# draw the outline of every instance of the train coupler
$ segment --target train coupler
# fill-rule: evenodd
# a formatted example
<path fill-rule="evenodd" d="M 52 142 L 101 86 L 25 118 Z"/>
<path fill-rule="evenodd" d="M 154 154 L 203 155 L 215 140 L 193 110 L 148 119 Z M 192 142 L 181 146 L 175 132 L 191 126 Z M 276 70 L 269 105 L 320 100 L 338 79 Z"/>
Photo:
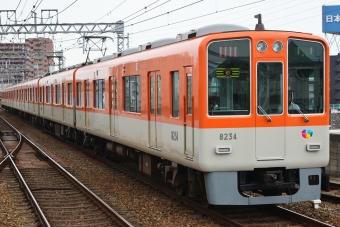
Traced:
<path fill-rule="evenodd" d="M 281 170 L 275 170 L 273 171 L 265 171 L 263 176 L 263 180 L 264 180 L 266 186 L 277 186 L 282 185 L 283 181 L 282 172 Z"/>

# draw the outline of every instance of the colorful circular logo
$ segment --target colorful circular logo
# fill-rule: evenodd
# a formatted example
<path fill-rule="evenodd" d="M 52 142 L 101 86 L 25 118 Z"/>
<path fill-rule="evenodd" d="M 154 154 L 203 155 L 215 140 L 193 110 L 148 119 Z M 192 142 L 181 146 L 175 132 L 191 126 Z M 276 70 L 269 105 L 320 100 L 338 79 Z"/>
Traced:
<path fill-rule="evenodd" d="M 313 135 L 314 133 L 312 129 L 306 129 L 308 130 L 305 129 L 303 130 L 302 131 L 302 137 L 306 139 L 310 139 Z"/>

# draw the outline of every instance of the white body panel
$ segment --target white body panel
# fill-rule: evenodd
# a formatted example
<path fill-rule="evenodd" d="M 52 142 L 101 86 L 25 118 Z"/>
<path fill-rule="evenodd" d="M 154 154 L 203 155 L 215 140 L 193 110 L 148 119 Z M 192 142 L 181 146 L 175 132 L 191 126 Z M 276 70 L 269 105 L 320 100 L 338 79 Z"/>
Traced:
<path fill-rule="evenodd" d="M 187 132 L 193 132 L 194 138 L 189 138 L 189 142 L 196 141 L 193 148 L 195 152 L 192 161 L 186 159 L 185 148 L 184 126 L 173 125 L 157 122 L 158 128 L 161 128 L 161 133 L 157 135 L 162 143 L 161 150 L 150 149 L 149 133 L 146 131 L 150 125 L 148 121 L 138 119 L 135 114 L 133 119 L 119 116 L 111 117 L 111 125 L 107 123 L 107 116 L 103 114 L 88 113 L 88 117 L 92 121 L 88 121 L 88 125 L 85 125 L 85 113 L 79 111 L 77 114 L 77 129 L 98 136 L 124 144 L 129 145 L 143 151 L 205 172 L 220 171 L 241 171 L 252 170 L 256 168 L 285 167 L 288 169 L 299 168 L 309 168 L 327 166 L 329 159 L 329 136 L 328 127 L 324 126 L 320 126 L 308 127 L 313 129 L 314 135 L 309 140 L 302 137 L 301 133 L 306 127 L 286 127 L 283 131 L 283 128 L 265 128 L 256 130 L 251 128 L 201 129 L 186 127 Z M 48 106 L 44 106 L 44 118 L 73 127 L 73 110 L 54 107 L 53 110 L 54 115 L 52 119 L 52 108 Z M 216 146 L 231 146 L 233 151 L 229 154 L 216 154 Z M 284 143 L 278 142 L 276 138 L 268 137 L 270 135 L 277 135 L 276 130 L 280 132 L 284 131 Z M 307 151 L 307 144 L 321 144 L 321 150 L 315 151 Z M 221 140 L 220 135 L 225 133 L 235 135 L 236 133 L 236 139 L 228 137 Z M 171 132 L 178 132 L 178 140 L 173 140 L 171 136 Z M 261 144 L 256 144 L 256 135 L 267 139 L 263 139 Z M 265 154 L 265 157 L 273 157 L 275 158 L 259 159 L 258 154 Z M 276 150 L 283 150 L 284 156 L 279 156 Z M 13 106 L 22 106 L 24 105 L 14 102 Z M 186 133 L 187 140 L 193 133 Z M 65 112 L 65 120 L 64 122 L 62 116 L 64 110 Z M 114 128 L 115 135 L 110 134 Z M 34 115 L 34 111 L 26 111 Z"/>
<path fill-rule="evenodd" d="M 192 161 L 186 160 L 186 155 L 184 151 L 184 126 L 171 125 L 158 122 L 157 124 L 162 128 L 159 140 L 163 141 L 161 150 L 150 149 L 149 133 L 145 131 L 150 126 L 148 121 L 125 117 L 115 116 L 116 124 L 111 119 L 111 126 L 107 123 L 106 116 L 102 114 L 89 113 L 88 115 L 91 120 L 86 128 L 84 124 L 78 124 L 85 117 L 85 113 L 78 113 L 77 123 L 77 129 L 98 136 L 134 147 L 138 149 L 205 172 L 218 171 L 241 171 L 252 170 L 255 168 L 286 167 L 287 169 L 300 168 L 310 168 L 323 166 L 327 165 L 329 158 L 328 148 L 329 142 L 328 128 L 323 126 L 313 127 L 314 135 L 311 139 L 305 139 L 300 135 L 304 127 L 286 127 L 286 129 L 280 128 L 269 128 L 275 136 L 275 130 L 285 131 L 285 139 L 284 143 L 277 143 L 273 140 L 267 139 L 259 146 L 255 146 L 255 128 L 199 129 L 187 127 L 187 131 L 193 131 L 194 138 L 189 139 L 195 141 L 193 149 L 195 154 Z M 266 153 L 269 158 L 271 150 L 275 155 L 275 148 L 284 150 L 284 156 L 279 159 L 259 159 L 255 154 L 262 153 Z M 216 154 L 216 146 L 232 146 L 232 152 L 229 154 Z M 308 143 L 313 143 L 322 144 L 322 149 L 318 151 L 307 151 L 306 147 Z M 220 134 L 225 132 L 229 133 L 236 134 L 236 139 L 226 140 L 220 138 Z M 174 141 L 171 136 L 173 131 L 178 132 L 178 140 Z M 258 130 L 257 135 L 267 138 L 269 134 L 264 130 L 260 134 Z M 114 127 L 115 137 L 110 133 Z M 261 149 L 265 150 L 259 152 L 255 149 Z M 190 136 L 189 132 L 186 137 Z"/>

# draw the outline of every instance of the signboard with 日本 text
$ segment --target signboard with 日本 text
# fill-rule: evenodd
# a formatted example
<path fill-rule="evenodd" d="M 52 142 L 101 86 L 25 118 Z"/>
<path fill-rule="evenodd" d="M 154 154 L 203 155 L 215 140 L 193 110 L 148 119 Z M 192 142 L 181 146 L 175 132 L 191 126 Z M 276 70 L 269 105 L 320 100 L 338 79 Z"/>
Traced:
<path fill-rule="evenodd" d="M 330 6 L 322 6 L 322 32 L 325 33 L 340 33 L 340 5 L 334 5 Z"/>

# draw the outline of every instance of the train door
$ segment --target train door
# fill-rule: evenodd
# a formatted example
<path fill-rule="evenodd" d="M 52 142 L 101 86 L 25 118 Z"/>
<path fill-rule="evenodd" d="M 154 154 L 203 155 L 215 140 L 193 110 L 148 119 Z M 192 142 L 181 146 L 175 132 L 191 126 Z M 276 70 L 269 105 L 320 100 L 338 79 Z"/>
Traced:
<path fill-rule="evenodd" d="M 109 118 L 110 116 L 110 135 L 113 136 L 117 137 L 116 133 L 117 121 L 118 100 L 118 93 L 117 80 L 116 76 L 111 76 L 110 79 L 109 83 L 110 85 L 110 111 Z"/>
<path fill-rule="evenodd" d="M 256 98 L 257 96 L 256 105 L 256 133 L 255 137 L 256 143 L 256 158 L 258 161 L 273 160 L 283 160 L 285 155 L 284 138 L 285 135 L 284 126 L 285 115 L 284 117 L 282 108 L 283 98 L 283 62 L 258 62 L 257 66 L 256 83 L 257 81 Z"/>
<path fill-rule="evenodd" d="M 192 67 L 186 67 L 185 70 L 186 77 L 186 81 L 185 85 L 186 95 L 184 99 L 184 130 L 185 146 L 184 148 L 186 159 L 193 159 L 194 155 L 194 135 L 193 114 L 193 108 L 192 83 Z"/>
<path fill-rule="evenodd" d="M 149 102 L 150 100 L 149 107 L 149 128 L 149 135 L 148 133 L 149 141 L 149 147 L 159 150 L 161 150 L 162 146 L 162 137 L 161 139 L 162 128 L 160 120 L 161 116 L 162 107 L 161 96 L 162 92 L 161 85 L 161 76 L 159 71 L 149 72 Z"/>

